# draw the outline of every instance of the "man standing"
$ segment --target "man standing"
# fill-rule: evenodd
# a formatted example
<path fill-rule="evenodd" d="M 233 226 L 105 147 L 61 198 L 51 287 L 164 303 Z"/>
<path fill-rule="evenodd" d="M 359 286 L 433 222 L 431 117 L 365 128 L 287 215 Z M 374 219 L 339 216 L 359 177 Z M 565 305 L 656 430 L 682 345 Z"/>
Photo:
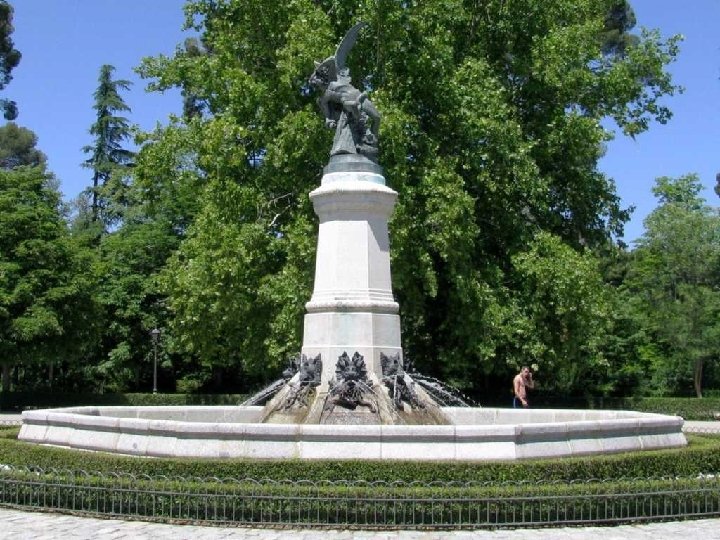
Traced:
<path fill-rule="evenodd" d="M 520 406 L 524 408 L 529 407 L 527 396 L 527 389 L 531 389 L 535 387 L 529 367 L 523 366 L 519 374 L 514 377 L 513 384 L 514 399 L 513 400 L 513 407 L 516 408 Z"/>

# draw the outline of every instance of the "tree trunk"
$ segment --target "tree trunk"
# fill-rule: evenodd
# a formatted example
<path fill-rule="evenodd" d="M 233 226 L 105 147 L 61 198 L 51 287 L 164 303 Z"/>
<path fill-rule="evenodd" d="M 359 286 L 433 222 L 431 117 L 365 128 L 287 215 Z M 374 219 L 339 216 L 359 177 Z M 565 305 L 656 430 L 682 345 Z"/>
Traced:
<path fill-rule="evenodd" d="M 2 380 L 2 392 L 10 392 L 11 374 L 11 365 L 8 363 L 2 363 L 2 372 L 1 376 Z"/>
<path fill-rule="evenodd" d="M 93 176 L 93 185 L 91 202 L 92 218 L 93 222 L 97 222 L 99 215 L 98 192 L 100 180 L 100 176 L 97 170 Z"/>
<path fill-rule="evenodd" d="M 702 386 L 703 364 L 703 359 L 699 359 L 695 361 L 694 368 L 694 387 L 697 398 L 702 398 Z"/>
<path fill-rule="evenodd" d="M 213 384 L 215 391 L 219 391 L 222 386 L 223 380 L 223 372 L 221 368 L 215 367 L 213 370 Z"/>
<path fill-rule="evenodd" d="M 51 359 L 51 361 L 49 361 L 49 365 L 48 380 L 49 387 L 51 390 L 53 385 L 54 371 L 54 364 Z"/>

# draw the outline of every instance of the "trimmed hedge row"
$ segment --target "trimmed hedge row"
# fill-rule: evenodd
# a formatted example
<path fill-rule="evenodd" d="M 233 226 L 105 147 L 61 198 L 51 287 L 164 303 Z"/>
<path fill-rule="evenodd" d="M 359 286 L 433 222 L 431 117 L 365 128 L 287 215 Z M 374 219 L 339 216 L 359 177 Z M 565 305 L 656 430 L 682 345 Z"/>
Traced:
<path fill-rule="evenodd" d="M 558 484 L 518 484 L 498 486 L 470 485 L 400 485 L 396 483 L 338 485 L 311 483 L 236 482 L 207 479 L 134 478 L 66 473 L 43 474 L 38 471 L 4 470 L 0 475 L 0 502 L 11 505 L 145 519 L 196 521 L 253 525 L 295 525 L 423 528 L 462 528 L 632 522 L 683 517 L 706 517 L 720 514 L 717 478 L 703 478 L 643 480 L 604 483 Z"/>
<path fill-rule="evenodd" d="M 0 410 L 7 411 L 18 411 L 27 409 L 50 408 L 89 405 L 117 406 L 121 405 L 130 406 L 191 405 L 236 405 L 246 400 L 250 396 L 246 394 L 163 394 L 141 393 L 107 394 L 12 392 L 0 392 Z"/>
<path fill-rule="evenodd" d="M 0 503 L 88 514 L 159 520 L 183 520 L 254 525 L 281 525 L 428 528 L 489 527 L 631 522 L 686 517 L 720 516 L 720 478 L 713 473 L 720 470 L 720 436 L 690 436 L 687 448 L 603 456 L 509 463 L 435 463 L 355 461 L 144 459 L 39 446 L 17 441 L 18 428 L 0 429 Z"/>
<path fill-rule="evenodd" d="M 720 398 L 682 398 L 660 397 L 648 397 L 635 400 L 627 400 L 627 407 L 637 411 L 676 415 L 688 420 L 712 421 L 720 418 Z"/>
<path fill-rule="evenodd" d="M 138 459 L 134 457 L 74 451 L 25 443 L 16 439 L 17 428 L 0 430 L 0 465 L 39 467 L 46 470 L 51 469 L 83 470 L 104 473 L 124 472 L 135 475 L 182 477 L 263 478 L 279 480 L 323 480 L 431 482 L 435 481 L 486 482 L 498 483 L 524 481 L 532 482 L 600 480 L 613 480 L 623 478 L 685 477 L 720 472 L 720 437 L 689 435 L 690 445 L 684 448 L 589 457 L 513 462 L 412 462 L 336 460 L 308 461 L 297 460 L 191 459 L 166 458 Z"/>
<path fill-rule="evenodd" d="M 117 394 L 10 392 L 0 392 L 0 410 L 9 411 L 17 411 L 32 408 L 49 408 L 88 405 L 124 405 L 128 406 L 191 405 L 236 405 L 245 401 L 251 395 L 247 394 L 167 394 L 133 393 Z M 592 403 L 566 400 L 561 403 L 546 403 L 541 400 L 535 402 L 538 407 L 620 409 L 625 409 L 682 416 L 685 420 L 703 420 L 707 421 L 720 419 L 720 397 L 692 398 L 658 397 L 646 397 L 642 398 L 624 398 L 597 400 Z"/>
<path fill-rule="evenodd" d="M 720 516 L 720 480 L 708 471 L 717 471 L 720 438 L 693 436 L 691 446 L 685 449 L 588 458 L 514 463 L 429 463 L 253 461 L 141 459 L 37 447 L 12 440 L 18 430 L 5 429 L 0 435 L 0 503 L 18 506 L 143 519 L 197 521 L 254 525 L 281 525 L 428 528 L 463 528 L 631 522 L 686 517 Z M 645 476 L 638 479 L 626 478 L 633 475 Z M 32 469 L 22 470 L 23 462 Z"/>

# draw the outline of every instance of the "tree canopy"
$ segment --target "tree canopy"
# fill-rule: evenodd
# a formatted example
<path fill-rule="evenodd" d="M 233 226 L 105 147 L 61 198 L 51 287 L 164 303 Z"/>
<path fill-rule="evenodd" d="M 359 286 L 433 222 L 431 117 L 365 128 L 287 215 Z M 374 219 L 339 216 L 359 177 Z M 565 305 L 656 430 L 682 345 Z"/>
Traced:
<path fill-rule="evenodd" d="M 33 132 L 11 122 L 0 128 L 0 351 L 5 389 L 14 365 L 14 384 L 23 389 L 62 389 L 139 390 L 151 388 L 153 355 L 149 330 L 159 328 L 159 389 L 244 391 L 278 375 L 287 357 L 300 350 L 304 306 L 311 295 L 318 223 L 307 194 L 319 184 L 332 142 L 307 79 L 315 61 L 329 57 L 348 28 L 360 20 L 368 23 L 347 61 L 355 85 L 368 94 L 381 113 L 380 159 L 388 184 L 400 194 L 390 225 L 393 286 L 401 311 L 404 354 L 422 372 L 441 377 L 489 403 L 506 400 L 512 374 L 520 365 L 532 365 L 540 391 L 550 396 L 618 396 L 648 392 L 702 395 L 704 385 L 720 382 L 720 298 L 717 293 L 720 263 L 719 214 L 701 198 L 697 175 L 658 178 L 653 192 L 659 200 L 634 251 L 616 241 L 629 214 L 621 205 L 613 181 L 597 168 L 613 125 L 623 135 L 634 136 L 671 117 L 664 98 L 678 91 L 666 69 L 677 53 L 678 38 L 662 39 L 656 31 L 635 31 L 636 18 L 627 0 L 439 0 L 435 2 L 364 0 L 351 4 L 334 0 L 190 0 L 186 6 L 187 24 L 198 32 L 168 56 L 145 59 L 139 69 L 153 90 L 180 88 L 184 112 L 148 133 L 134 133 L 138 155 L 126 149 L 132 131 L 122 92 L 129 87 L 108 64 L 101 68 L 94 106 L 93 141 L 85 149 L 94 180 L 71 223 Z"/>
<path fill-rule="evenodd" d="M 14 30 L 12 25 L 13 13 L 13 7 L 5 0 L 0 0 L 0 90 L 4 89 L 7 84 L 11 81 L 12 77 L 11 72 L 19 64 L 21 57 L 20 52 L 15 48 L 11 36 Z M 6 120 L 14 120 L 18 115 L 17 105 L 14 101 L 6 99 L 0 99 L 0 108 Z"/>
<path fill-rule="evenodd" d="M 54 177 L 46 172 L 43 166 L 30 167 L 26 166 L 11 170 L 0 170 L 0 355 L 3 371 L 3 390 L 9 387 L 9 371 L 12 366 L 52 361 L 55 356 L 69 357 L 72 350 L 83 346 L 74 339 L 89 322 L 82 320 L 89 312 L 75 309 L 88 292 L 79 276 L 80 263 L 69 240 L 62 212 L 60 197 Z"/>
<path fill-rule="evenodd" d="M 635 21 L 627 2 L 616 0 L 561 0 L 397 2 L 370 0 L 350 4 L 336 1 L 194 0 L 186 3 L 187 24 L 199 32 L 203 51 L 187 46 L 172 57 L 146 58 L 140 70 L 155 91 L 177 86 L 202 109 L 148 135 L 137 161 L 136 184 L 147 198 L 151 214 L 167 216 L 184 239 L 164 274 L 171 326 L 177 348 L 209 364 L 230 362 L 251 373 L 265 374 L 300 346 L 303 303 L 310 297 L 316 225 L 307 194 L 317 184 L 331 144 L 306 81 L 315 61 L 329 56 L 347 28 L 360 19 L 369 23 L 348 60 L 354 82 L 368 91 L 383 116 L 380 161 L 389 184 L 400 193 L 391 228 L 394 288 L 402 309 L 404 350 L 421 367 L 468 387 L 481 378 L 502 377 L 521 362 L 552 370 L 558 360 L 577 369 L 563 385 L 572 389 L 588 366 L 602 366 L 606 303 L 598 267 L 587 260 L 593 250 L 607 243 L 627 218 L 611 181 L 596 166 L 611 135 L 600 122 L 611 117 L 626 135 L 635 135 L 671 117 L 661 98 L 677 91 L 665 68 L 677 54 L 677 38 L 662 40 L 657 32 L 629 33 Z M 577 294 L 571 283 L 583 283 L 582 308 L 573 307 Z"/>
<path fill-rule="evenodd" d="M 5 169 L 12 169 L 24 165 L 37 166 L 45 163 L 46 157 L 40 150 L 36 148 L 37 142 L 37 136 L 29 129 L 19 126 L 13 122 L 9 122 L 5 125 L 0 127 L 0 168 Z"/>
<path fill-rule="evenodd" d="M 678 178 L 662 177 L 657 179 L 653 191 L 661 204 L 645 219 L 645 231 L 635 251 L 626 284 L 632 292 L 631 299 L 641 324 L 648 336 L 648 350 L 652 353 L 654 361 L 655 385 L 665 392 L 682 393 L 692 387 L 697 397 L 702 397 L 703 373 L 705 365 L 720 358 L 720 295 L 718 291 L 720 262 L 720 216 L 717 210 L 709 207 L 699 195 L 702 188 L 697 175 L 686 175 Z"/>

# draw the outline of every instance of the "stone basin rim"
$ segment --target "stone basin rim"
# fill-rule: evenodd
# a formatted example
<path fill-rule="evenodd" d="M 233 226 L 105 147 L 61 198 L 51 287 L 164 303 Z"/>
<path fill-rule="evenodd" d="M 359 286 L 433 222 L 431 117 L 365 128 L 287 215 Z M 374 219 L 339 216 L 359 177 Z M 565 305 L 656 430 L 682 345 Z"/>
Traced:
<path fill-rule="evenodd" d="M 480 461 L 572 456 L 685 446 L 687 442 L 682 432 L 683 419 L 679 417 L 640 412 L 557 409 L 507 409 L 446 407 L 442 409 L 454 423 L 449 425 L 377 425 L 264 424 L 252 420 L 261 418 L 263 407 L 223 406 L 198 406 L 116 407 L 89 406 L 25 411 L 19 439 L 30 442 L 80 449 L 153 457 L 177 457 L 281 459 L 366 459 L 444 461 Z M 194 415 L 195 421 L 187 421 L 187 415 Z"/>

